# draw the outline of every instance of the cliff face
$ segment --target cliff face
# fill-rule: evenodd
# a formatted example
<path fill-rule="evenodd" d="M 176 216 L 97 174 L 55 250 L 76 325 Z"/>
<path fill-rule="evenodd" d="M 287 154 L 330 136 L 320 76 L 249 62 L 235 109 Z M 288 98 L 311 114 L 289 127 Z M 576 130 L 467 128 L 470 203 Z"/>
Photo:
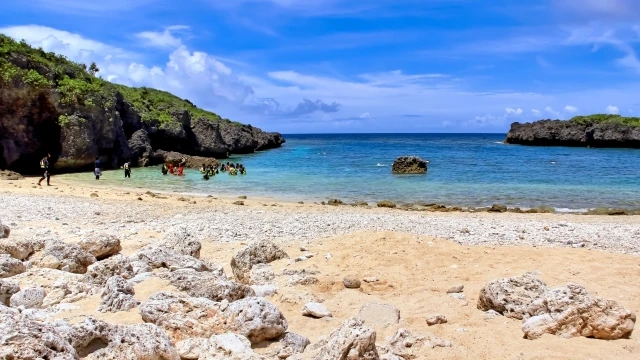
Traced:
<path fill-rule="evenodd" d="M 589 122 L 583 123 L 575 121 L 549 120 L 542 120 L 531 123 L 513 123 L 505 139 L 505 143 L 538 146 L 558 146 L 616 148 L 640 148 L 640 127 L 616 122 Z"/>
<path fill-rule="evenodd" d="M 39 161 L 48 151 L 52 156 L 52 167 L 59 172 L 91 169 L 96 156 L 100 157 L 105 168 L 120 166 L 127 158 L 141 166 L 157 164 L 163 161 L 162 153 L 177 152 L 189 155 L 223 158 L 231 154 L 246 153 L 280 147 L 285 141 L 279 133 L 268 133 L 254 127 L 230 121 L 198 108 L 190 102 L 158 90 L 142 88 L 138 89 L 112 84 L 94 76 L 81 64 L 75 64 L 58 55 L 33 48 L 0 35 L 0 169 L 9 169 L 28 174 L 39 172 Z"/>

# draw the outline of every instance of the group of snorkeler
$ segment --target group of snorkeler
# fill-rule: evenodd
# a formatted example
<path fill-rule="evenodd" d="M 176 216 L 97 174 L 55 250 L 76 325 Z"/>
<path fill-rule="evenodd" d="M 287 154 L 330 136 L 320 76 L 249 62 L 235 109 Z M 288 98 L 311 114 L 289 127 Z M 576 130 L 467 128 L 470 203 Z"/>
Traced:
<path fill-rule="evenodd" d="M 162 173 L 163 175 L 167 175 L 169 173 L 173 175 L 182 176 L 184 176 L 184 168 L 186 165 L 186 159 L 182 159 L 181 161 L 177 162 L 172 162 L 164 163 L 162 169 Z"/>
<path fill-rule="evenodd" d="M 242 175 L 246 175 L 246 170 L 244 165 L 237 163 L 235 164 L 227 162 L 226 164 L 215 165 L 215 166 L 211 165 L 205 166 L 204 163 L 200 169 L 200 173 L 203 174 L 203 179 L 207 180 L 219 173 L 220 171 L 229 173 L 229 175 L 236 175 L 240 174 Z"/>

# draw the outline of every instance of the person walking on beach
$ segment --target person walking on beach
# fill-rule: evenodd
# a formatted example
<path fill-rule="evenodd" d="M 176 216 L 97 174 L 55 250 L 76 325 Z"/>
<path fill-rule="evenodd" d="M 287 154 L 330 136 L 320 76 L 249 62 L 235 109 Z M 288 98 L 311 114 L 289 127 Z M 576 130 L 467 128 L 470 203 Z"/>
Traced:
<path fill-rule="evenodd" d="M 48 159 L 49 159 L 51 155 L 49 153 L 40 161 L 40 165 L 41 169 L 44 173 L 43 172 L 43 177 L 38 181 L 38 185 L 41 186 L 41 182 L 46 179 L 47 185 L 48 186 L 50 186 L 50 175 L 48 170 L 49 168 L 49 163 Z"/>
<path fill-rule="evenodd" d="M 131 178 L 131 171 L 130 167 L 131 165 L 130 160 L 126 160 L 128 161 L 123 164 L 125 178 Z"/>
<path fill-rule="evenodd" d="M 94 163 L 94 171 L 95 179 L 98 180 L 99 180 L 101 173 L 100 171 L 101 163 L 98 156 L 96 159 Z"/>

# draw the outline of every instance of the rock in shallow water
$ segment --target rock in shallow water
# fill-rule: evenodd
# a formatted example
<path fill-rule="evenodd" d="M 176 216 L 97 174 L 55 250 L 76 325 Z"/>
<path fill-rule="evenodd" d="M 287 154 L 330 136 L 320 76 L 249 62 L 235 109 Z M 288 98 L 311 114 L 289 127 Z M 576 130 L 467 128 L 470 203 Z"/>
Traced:
<path fill-rule="evenodd" d="M 427 172 L 427 166 L 428 162 L 416 156 L 401 156 L 395 160 L 392 166 L 392 172 L 395 174 L 423 174 Z"/>

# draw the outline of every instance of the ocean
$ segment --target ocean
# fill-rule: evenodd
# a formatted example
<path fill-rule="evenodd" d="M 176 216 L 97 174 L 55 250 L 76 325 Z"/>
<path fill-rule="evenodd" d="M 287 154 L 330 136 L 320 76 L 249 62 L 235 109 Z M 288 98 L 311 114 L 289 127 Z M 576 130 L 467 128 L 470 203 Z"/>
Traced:
<path fill-rule="evenodd" d="M 150 188 L 159 191 L 230 196 L 242 195 L 274 198 L 285 201 L 319 201 L 335 198 L 348 202 L 359 201 L 374 202 L 387 199 L 399 203 L 432 203 L 473 207 L 488 206 L 497 203 L 524 208 L 543 206 L 555 207 L 557 211 L 582 211 L 589 208 L 602 207 L 640 209 L 640 149 L 602 149 L 555 147 L 532 147 L 503 144 L 505 134 L 315 134 L 311 135 L 285 135 L 287 142 L 281 148 L 247 155 L 237 155 L 225 161 L 244 163 L 248 173 L 244 176 L 230 176 L 224 172 L 205 182 L 197 170 L 187 170 L 184 177 L 162 175 L 159 167 L 133 168 L 131 179 L 124 179 L 123 170 L 104 171 L 100 183 L 104 185 Z M 391 166 L 395 158 L 402 155 L 416 155 L 431 161 L 426 175 L 391 175 Z M 69 180 L 95 181 L 90 173 L 60 175 Z"/>

